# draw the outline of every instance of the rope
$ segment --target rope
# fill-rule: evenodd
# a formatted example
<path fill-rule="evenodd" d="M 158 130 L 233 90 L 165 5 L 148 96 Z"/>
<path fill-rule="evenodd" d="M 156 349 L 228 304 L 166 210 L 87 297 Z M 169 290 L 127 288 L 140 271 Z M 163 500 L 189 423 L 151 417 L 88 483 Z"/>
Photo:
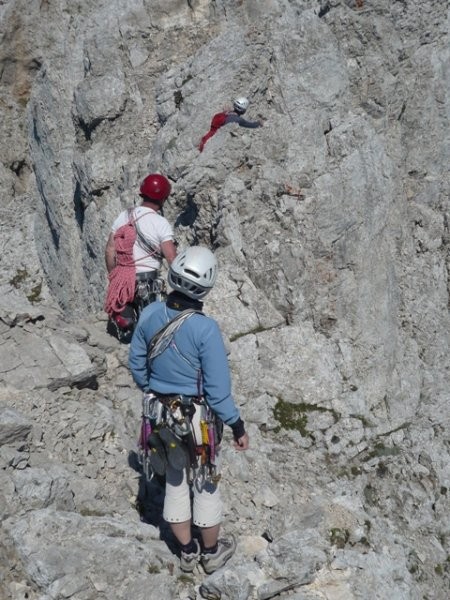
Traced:
<path fill-rule="evenodd" d="M 114 239 L 116 254 L 116 265 L 108 275 L 109 280 L 109 284 L 104 306 L 105 312 L 111 317 L 115 314 L 122 312 L 127 304 L 133 302 L 135 294 L 135 284 L 136 272 L 135 263 L 133 259 L 133 247 L 136 240 L 136 233 L 134 222 L 130 220 L 129 222 L 119 228 L 114 235 Z"/>
<path fill-rule="evenodd" d="M 186 320 L 195 314 L 202 314 L 201 312 L 193 309 L 187 309 L 179 314 L 156 332 L 150 342 L 148 350 L 148 360 L 151 361 L 165 351 L 172 341 L 175 334 L 184 322 Z"/>

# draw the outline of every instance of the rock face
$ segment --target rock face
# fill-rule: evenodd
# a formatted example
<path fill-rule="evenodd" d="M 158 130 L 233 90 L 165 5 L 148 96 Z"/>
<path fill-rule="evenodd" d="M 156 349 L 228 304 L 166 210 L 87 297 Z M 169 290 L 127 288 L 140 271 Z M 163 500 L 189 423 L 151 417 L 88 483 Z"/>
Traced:
<path fill-rule="evenodd" d="M 448 599 L 450 566 L 449 497 L 449 269 L 448 24 L 445 4 L 439 0 L 107 0 L 4 0 L 0 6 L 1 140 L 0 179 L 2 238 L 0 277 L 0 597 L 13 600 L 183 599 L 200 597 L 199 586 L 212 597 L 236 600 Z M 226 507 L 224 530 L 237 536 L 238 550 L 225 568 L 206 578 L 200 571 L 183 577 L 161 514 L 162 490 L 156 481 L 146 484 L 135 461 L 141 402 L 126 367 L 127 349 L 106 334 L 102 306 L 106 285 L 103 251 L 111 223 L 120 209 L 137 202 L 140 180 L 153 169 L 168 174 L 174 190 L 165 210 L 181 245 L 204 243 L 215 250 L 221 267 L 218 284 L 208 298 L 207 309 L 219 321 L 229 344 L 235 396 L 251 436 L 251 449 L 243 455 L 234 453 L 226 431 L 222 488 Z M 249 119 L 264 119 L 261 130 L 223 126 L 199 154 L 197 147 L 213 116 L 239 94 L 250 97 Z"/>

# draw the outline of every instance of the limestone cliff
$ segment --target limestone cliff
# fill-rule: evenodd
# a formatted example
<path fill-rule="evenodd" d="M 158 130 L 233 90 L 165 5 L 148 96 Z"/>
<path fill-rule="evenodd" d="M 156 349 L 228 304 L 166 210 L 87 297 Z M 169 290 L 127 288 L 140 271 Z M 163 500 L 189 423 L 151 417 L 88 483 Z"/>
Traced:
<path fill-rule="evenodd" d="M 287 598 L 294 600 L 446 600 L 449 587 L 449 367 L 449 59 L 447 6 L 437 0 L 5 0 L 0 3 L 1 200 L 0 343 L 0 597 L 16 600 L 197 599 L 201 582 L 213 597 L 232 600 Z M 106 334 L 102 306 L 106 285 L 103 251 L 110 227 L 119 210 L 139 201 L 136 191 L 142 178 L 153 169 L 168 174 L 174 189 L 166 210 L 181 246 L 199 242 L 215 249 L 220 265 L 220 278 L 206 305 L 228 338 L 235 396 L 250 432 L 252 447 L 246 455 L 235 455 L 226 432 L 223 489 L 226 506 L 224 530 L 236 534 L 239 549 L 227 568 L 207 578 L 197 571 L 191 579 L 182 575 L 160 516 L 162 491 L 156 482 L 147 487 L 134 461 L 141 400 L 126 369 L 127 349 Z M 213 116 L 239 94 L 250 97 L 249 118 L 265 120 L 261 130 L 224 126 L 199 154 L 197 147 Z"/>

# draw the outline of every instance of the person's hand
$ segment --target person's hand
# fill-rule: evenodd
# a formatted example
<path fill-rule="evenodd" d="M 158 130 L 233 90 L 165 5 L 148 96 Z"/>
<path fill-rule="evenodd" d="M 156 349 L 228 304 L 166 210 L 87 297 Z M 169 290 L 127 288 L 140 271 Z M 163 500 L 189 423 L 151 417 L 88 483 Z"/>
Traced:
<path fill-rule="evenodd" d="M 249 437 L 247 433 L 245 433 L 245 434 L 236 440 L 234 442 L 234 448 L 239 451 L 244 451 L 248 449 L 249 447 Z"/>

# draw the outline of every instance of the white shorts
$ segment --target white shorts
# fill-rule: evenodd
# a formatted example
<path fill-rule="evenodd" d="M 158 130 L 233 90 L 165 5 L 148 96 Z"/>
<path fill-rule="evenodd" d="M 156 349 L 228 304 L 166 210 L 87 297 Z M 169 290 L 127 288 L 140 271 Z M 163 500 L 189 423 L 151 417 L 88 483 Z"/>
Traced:
<path fill-rule="evenodd" d="M 211 527 L 220 523 L 222 519 L 222 501 L 218 485 L 204 480 L 200 485 L 197 481 L 190 485 L 187 479 L 187 470 L 177 471 L 168 465 L 166 473 L 166 481 L 163 517 L 168 523 L 176 523 L 188 521 L 192 518 L 195 525 L 199 527 Z M 201 441 L 200 424 L 201 409 L 198 405 L 192 420 L 196 439 Z M 216 458 L 215 462 L 218 474 L 220 471 L 220 451 L 216 448 Z M 191 500 L 191 493 L 194 499 Z"/>

